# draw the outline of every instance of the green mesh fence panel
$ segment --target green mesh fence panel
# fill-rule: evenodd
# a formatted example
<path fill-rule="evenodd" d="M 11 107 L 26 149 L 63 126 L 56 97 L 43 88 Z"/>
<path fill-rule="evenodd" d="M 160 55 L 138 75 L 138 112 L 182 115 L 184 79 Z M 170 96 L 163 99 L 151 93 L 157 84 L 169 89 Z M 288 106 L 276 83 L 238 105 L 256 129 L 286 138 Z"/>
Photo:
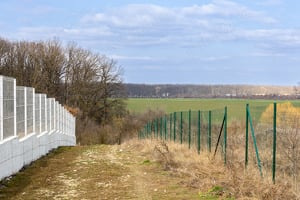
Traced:
<path fill-rule="evenodd" d="M 252 107 L 250 105 L 250 112 L 253 124 L 259 155 L 260 160 L 261 162 L 262 172 L 263 176 L 267 177 L 271 177 L 272 169 L 272 152 L 273 132 L 273 109 L 271 111 L 268 116 L 263 113 L 265 113 L 267 108 L 266 106 L 262 106 Z M 255 152 L 254 145 L 253 141 L 254 142 L 253 138 L 252 138 L 249 133 L 249 161 L 252 165 L 257 163 L 257 158 Z M 273 108 L 273 104 L 269 107 Z"/>
<path fill-rule="evenodd" d="M 274 104 L 259 106 L 249 106 L 249 114 L 248 119 L 251 117 L 253 127 L 250 127 L 250 121 L 246 122 L 246 104 L 244 109 L 239 111 L 235 110 L 228 110 L 227 123 L 227 138 L 226 158 L 224 142 L 225 125 L 222 130 L 222 124 L 224 119 L 225 109 L 220 109 L 209 111 L 194 111 L 183 111 L 171 113 L 150 122 L 145 129 L 149 132 L 152 137 L 171 141 L 175 141 L 186 145 L 192 149 L 199 150 L 200 155 L 202 151 L 217 152 L 216 156 L 221 156 L 223 159 L 243 167 L 245 164 L 257 167 L 258 163 L 257 155 L 254 146 L 254 140 L 252 134 L 252 128 L 254 132 L 263 178 L 274 179 L 276 171 L 276 180 L 280 181 L 282 180 L 290 182 L 296 190 L 300 189 L 299 186 L 300 177 L 299 173 L 300 169 L 300 108 L 290 103 L 277 103 L 276 127 L 274 130 Z M 276 163 L 273 156 L 274 150 L 274 135 L 275 129 L 277 134 L 276 157 Z M 248 123 L 248 147 L 246 144 L 246 129 Z M 230 115 L 234 112 L 234 116 Z M 140 137 L 144 135 L 140 133 Z"/>
<path fill-rule="evenodd" d="M 201 118 L 200 123 L 201 125 L 200 130 L 201 134 L 200 147 L 201 145 L 200 151 L 209 150 L 209 119 L 209 112 L 207 111 L 202 111 L 201 114 Z"/>
<path fill-rule="evenodd" d="M 277 180 L 289 180 L 289 182 L 293 183 L 294 189 L 299 192 L 299 183 L 300 179 L 299 175 L 300 167 L 300 109 L 295 107 L 289 103 L 285 103 L 283 104 L 277 104 L 277 137 L 276 170 L 277 168 L 276 177 Z M 270 108 L 267 109 L 266 113 L 269 113 Z"/>
<path fill-rule="evenodd" d="M 188 127 L 188 131 L 190 135 L 190 147 L 193 148 L 197 148 L 197 138 L 198 122 L 198 113 L 197 111 L 193 111 L 191 112 L 190 113 L 190 119 L 188 123 L 189 124 Z"/>
<path fill-rule="evenodd" d="M 221 155 L 223 159 L 225 159 L 224 156 L 225 151 L 224 140 L 224 126 L 221 133 L 222 124 L 224 119 L 224 109 L 220 109 L 222 110 L 215 110 L 211 111 L 211 141 L 212 151 L 215 151 L 217 147 L 217 153 L 218 151 L 219 155 Z M 218 146 L 217 146 L 218 138 L 220 138 Z"/>

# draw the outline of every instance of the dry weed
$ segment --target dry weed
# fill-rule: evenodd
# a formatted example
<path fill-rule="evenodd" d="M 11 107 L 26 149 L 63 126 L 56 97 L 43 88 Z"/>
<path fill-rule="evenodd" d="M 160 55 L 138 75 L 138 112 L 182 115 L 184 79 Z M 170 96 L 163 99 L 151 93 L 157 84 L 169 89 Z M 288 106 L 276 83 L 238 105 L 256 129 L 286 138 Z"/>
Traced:
<path fill-rule="evenodd" d="M 164 169 L 169 170 L 172 175 L 182 177 L 181 183 L 188 187 L 197 188 L 201 191 L 208 191 L 217 186 L 223 188 L 219 198 L 253 199 L 297 199 L 296 195 L 292 190 L 292 186 L 286 182 L 278 183 L 274 185 L 271 180 L 261 178 L 256 166 L 249 165 L 247 169 L 244 168 L 243 162 L 228 162 L 225 167 L 223 160 L 219 157 L 213 158 L 211 154 L 207 152 L 201 152 L 199 156 L 195 150 L 189 150 L 187 146 L 171 142 L 167 142 L 154 140 L 144 140 L 140 141 L 136 140 L 128 141 L 135 149 L 135 145 L 144 155 L 146 154 L 151 155 L 156 160 L 164 166 Z"/>
<path fill-rule="evenodd" d="M 179 165 L 175 162 L 173 153 L 169 151 L 169 149 L 167 143 L 163 141 L 158 141 L 154 148 L 154 155 L 157 161 L 163 165 L 164 166 L 164 170 L 168 170 L 179 167 L 177 166 Z"/>

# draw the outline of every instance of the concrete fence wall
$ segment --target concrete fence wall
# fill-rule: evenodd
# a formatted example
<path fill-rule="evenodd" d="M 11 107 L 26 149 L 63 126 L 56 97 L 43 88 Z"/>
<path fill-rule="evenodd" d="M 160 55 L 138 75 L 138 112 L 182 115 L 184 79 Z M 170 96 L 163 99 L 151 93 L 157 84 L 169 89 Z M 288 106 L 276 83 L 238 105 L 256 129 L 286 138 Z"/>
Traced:
<path fill-rule="evenodd" d="M 16 86 L 16 80 L 5 76 L 0 76 L 0 180 L 17 172 L 24 166 L 29 164 L 33 161 L 48 153 L 52 149 L 62 146 L 72 146 L 76 145 L 75 130 L 75 118 L 61 105 L 53 98 L 47 98 L 46 94 L 36 94 L 34 88 Z"/>

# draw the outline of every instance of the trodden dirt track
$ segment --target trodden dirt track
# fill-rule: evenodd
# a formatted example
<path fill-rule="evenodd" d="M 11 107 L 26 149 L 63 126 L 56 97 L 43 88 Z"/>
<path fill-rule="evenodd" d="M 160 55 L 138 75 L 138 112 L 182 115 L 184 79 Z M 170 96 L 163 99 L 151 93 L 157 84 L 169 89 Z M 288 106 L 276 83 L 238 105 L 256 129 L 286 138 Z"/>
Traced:
<path fill-rule="evenodd" d="M 183 184 L 184 177 L 173 174 L 169 171 L 164 170 L 162 165 L 151 160 L 147 154 L 141 152 L 137 149 L 125 144 L 120 146 L 114 145 L 81 146 L 61 148 L 51 153 L 47 156 L 37 161 L 20 173 L 9 182 L 1 186 L 0 199 L 18 199 L 22 200 L 26 199 L 30 200 L 35 199 L 131 199 L 199 199 L 198 190 Z"/>

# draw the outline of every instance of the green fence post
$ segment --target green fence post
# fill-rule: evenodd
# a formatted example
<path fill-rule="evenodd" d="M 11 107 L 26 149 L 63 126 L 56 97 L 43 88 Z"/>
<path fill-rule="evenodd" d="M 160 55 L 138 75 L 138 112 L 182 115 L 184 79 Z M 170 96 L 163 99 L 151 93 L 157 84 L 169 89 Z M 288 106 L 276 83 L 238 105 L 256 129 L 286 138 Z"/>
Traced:
<path fill-rule="evenodd" d="M 154 119 L 151 123 L 151 136 L 154 140 L 155 138 L 155 121 Z"/>
<path fill-rule="evenodd" d="M 163 119 L 164 118 L 160 117 L 160 135 L 161 141 L 163 138 L 163 134 L 162 136 L 163 132 Z"/>
<path fill-rule="evenodd" d="M 152 125 L 153 129 L 152 127 L 153 131 L 152 129 L 153 135 L 154 140 L 156 136 L 156 134 L 155 136 L 156 132 L 156 128 L 155 123 L 156 125 L 155 120 L 155 118 L 152 122 Z"/>
<path fill-rule="evenodd" d="M 165 114 L 164 119 L 164 139 L 167 140 L 167 117 Z"/>
<path fill-rule="evenodd" d="M 226 156 L 227 148 L 227 105 L 225 108 L 224 120 L 225 118 L 224 131 L 224 163 L 226 166 L 227 160 L 227 154 Z"/>
<path fill-rule="evenodd" d="M 183 112 L 180 112 L 180 141 L 182 145 L 183 142 Z"/>
<path fill-rule="evenodd" d="M 151 136 L 154 140 L 155 138 L 155 121 L 153 121 L 155 120 L 151 121 Z"/>
<path fill-rule="evenodd" d="M 189 110 L 188 115 L 188 127 L 189 141 L 189 150 L 191 147 L 191 110 Z"/>
<path fill-rule="evenodd" d="M 148 122 L 145 128 L 145 134 L 148 139 L 149 134 L 150 136 L 149 126 L 149 122 Z"/>
<path fill-rule="evenodd" d="M 148 122 L 147 129 L 147 134 L 150 135 L 151 139 L 152 137 L 152 122 Z"/>
<path fill-rule="evenodd" d="M 200 136 L 201 132 L 201 121 L 200 123 L 201 117 L 201 112 L 199 109 L 198 114 L 198 143 L 197 148 L 198 150 L 198 154 L 200 154 L 200 142 L 201 136 L 200 138 L 201 134 Z"/>
<path fill-rule="evenodd" d="M 169 133 L 170 137 L 170 142 L 172 139 L 172 121 L 173 115 L 171 112 L 170 117 L 170 125 L 169 123 L 170 127 Z"/>
<path fill-rule="evenodd" d="M 249 122 L 250 124 L 251 132 L 253 141 L 256 154 L 257 162 L 258 167 L 260 172 L 261 177 L 263 177 L 261 166 L 261 163 L 258 150 L 257 143 L 255 135 L 255 133 L 252 120 L 250 113 L 250 110 L 248 105 L 247 109 Z"/>
<path fill-rule="evenodd" d="M 174 112 L 174 114 L 173 119 L 174 117 L 173 122 L 174 120 L 173 126 L 174 124 L 173 131 L 174 136 L 173 134 L 174 138 L 174 143 L 176 140 L 176 112 Z"/>
<path fill-rule="evenodd" d="M 160 126 L 159 122 L 160 122 L 159 118 L 156 119 L 157 127 L 157 138 L 159 138 L 159 132 Z"/>
<path fill-rule="evenodd" d="M 211 151 L 211 119 L 212 115 L 211 111 L 209 111 L 209 115 L 208 130 L 208 139 L 207 137 L 208 141 L 207 140 L 208 143 L 208 149 L 210 153 Z"/>
<path fill-rule="evenodd" d="M 249 119 L 248 114 L 249 104 L 246 104 L 246 129 L 245 144 L 245 167 L 247 167 L 248 163 L 248 142 L 249 126 Z"/>
<path fill-rule="evenodd" d="M 156 118 L 157 132 L 157 140 L 159 137 L 159 118 Z"/>
<path fill-rule="evenodd" d="M 148 135 L 148 125 L 149 121 L 145 126 L 144 128 L 144 132 L 146 132 L 142 135 Z"/>
<path fill-rule="evenodd" d="M 151 121 L 149 121 L 147 125 L 147 135 L 148 133 L 151 137 L 152 140 L 153 131 L 153 129 L 152 125 L 153 127 L 153 122 Z"/>
<path fill-rule="evenodd" d="M 155 122 L 155 133 L 157 140 L 158 138 L 158 119 L 156 117 Z"/>
<path fill-rule="evenodd" d="M 152 122 L 148 122 L 147 127 L 147 135 L 148 135 L 152 137 Z"/>
<path fill-rule="evenodd" d="M 274 106 L 273 123 L 273 155 L 272 172 L 272 179 L 274 184 L 275 184 L 275 180 L 276 168 L 276 138 L 277 132 L 276 128 L 277 124 L 277 106 L 276 102 L 274 102 Z"/>

